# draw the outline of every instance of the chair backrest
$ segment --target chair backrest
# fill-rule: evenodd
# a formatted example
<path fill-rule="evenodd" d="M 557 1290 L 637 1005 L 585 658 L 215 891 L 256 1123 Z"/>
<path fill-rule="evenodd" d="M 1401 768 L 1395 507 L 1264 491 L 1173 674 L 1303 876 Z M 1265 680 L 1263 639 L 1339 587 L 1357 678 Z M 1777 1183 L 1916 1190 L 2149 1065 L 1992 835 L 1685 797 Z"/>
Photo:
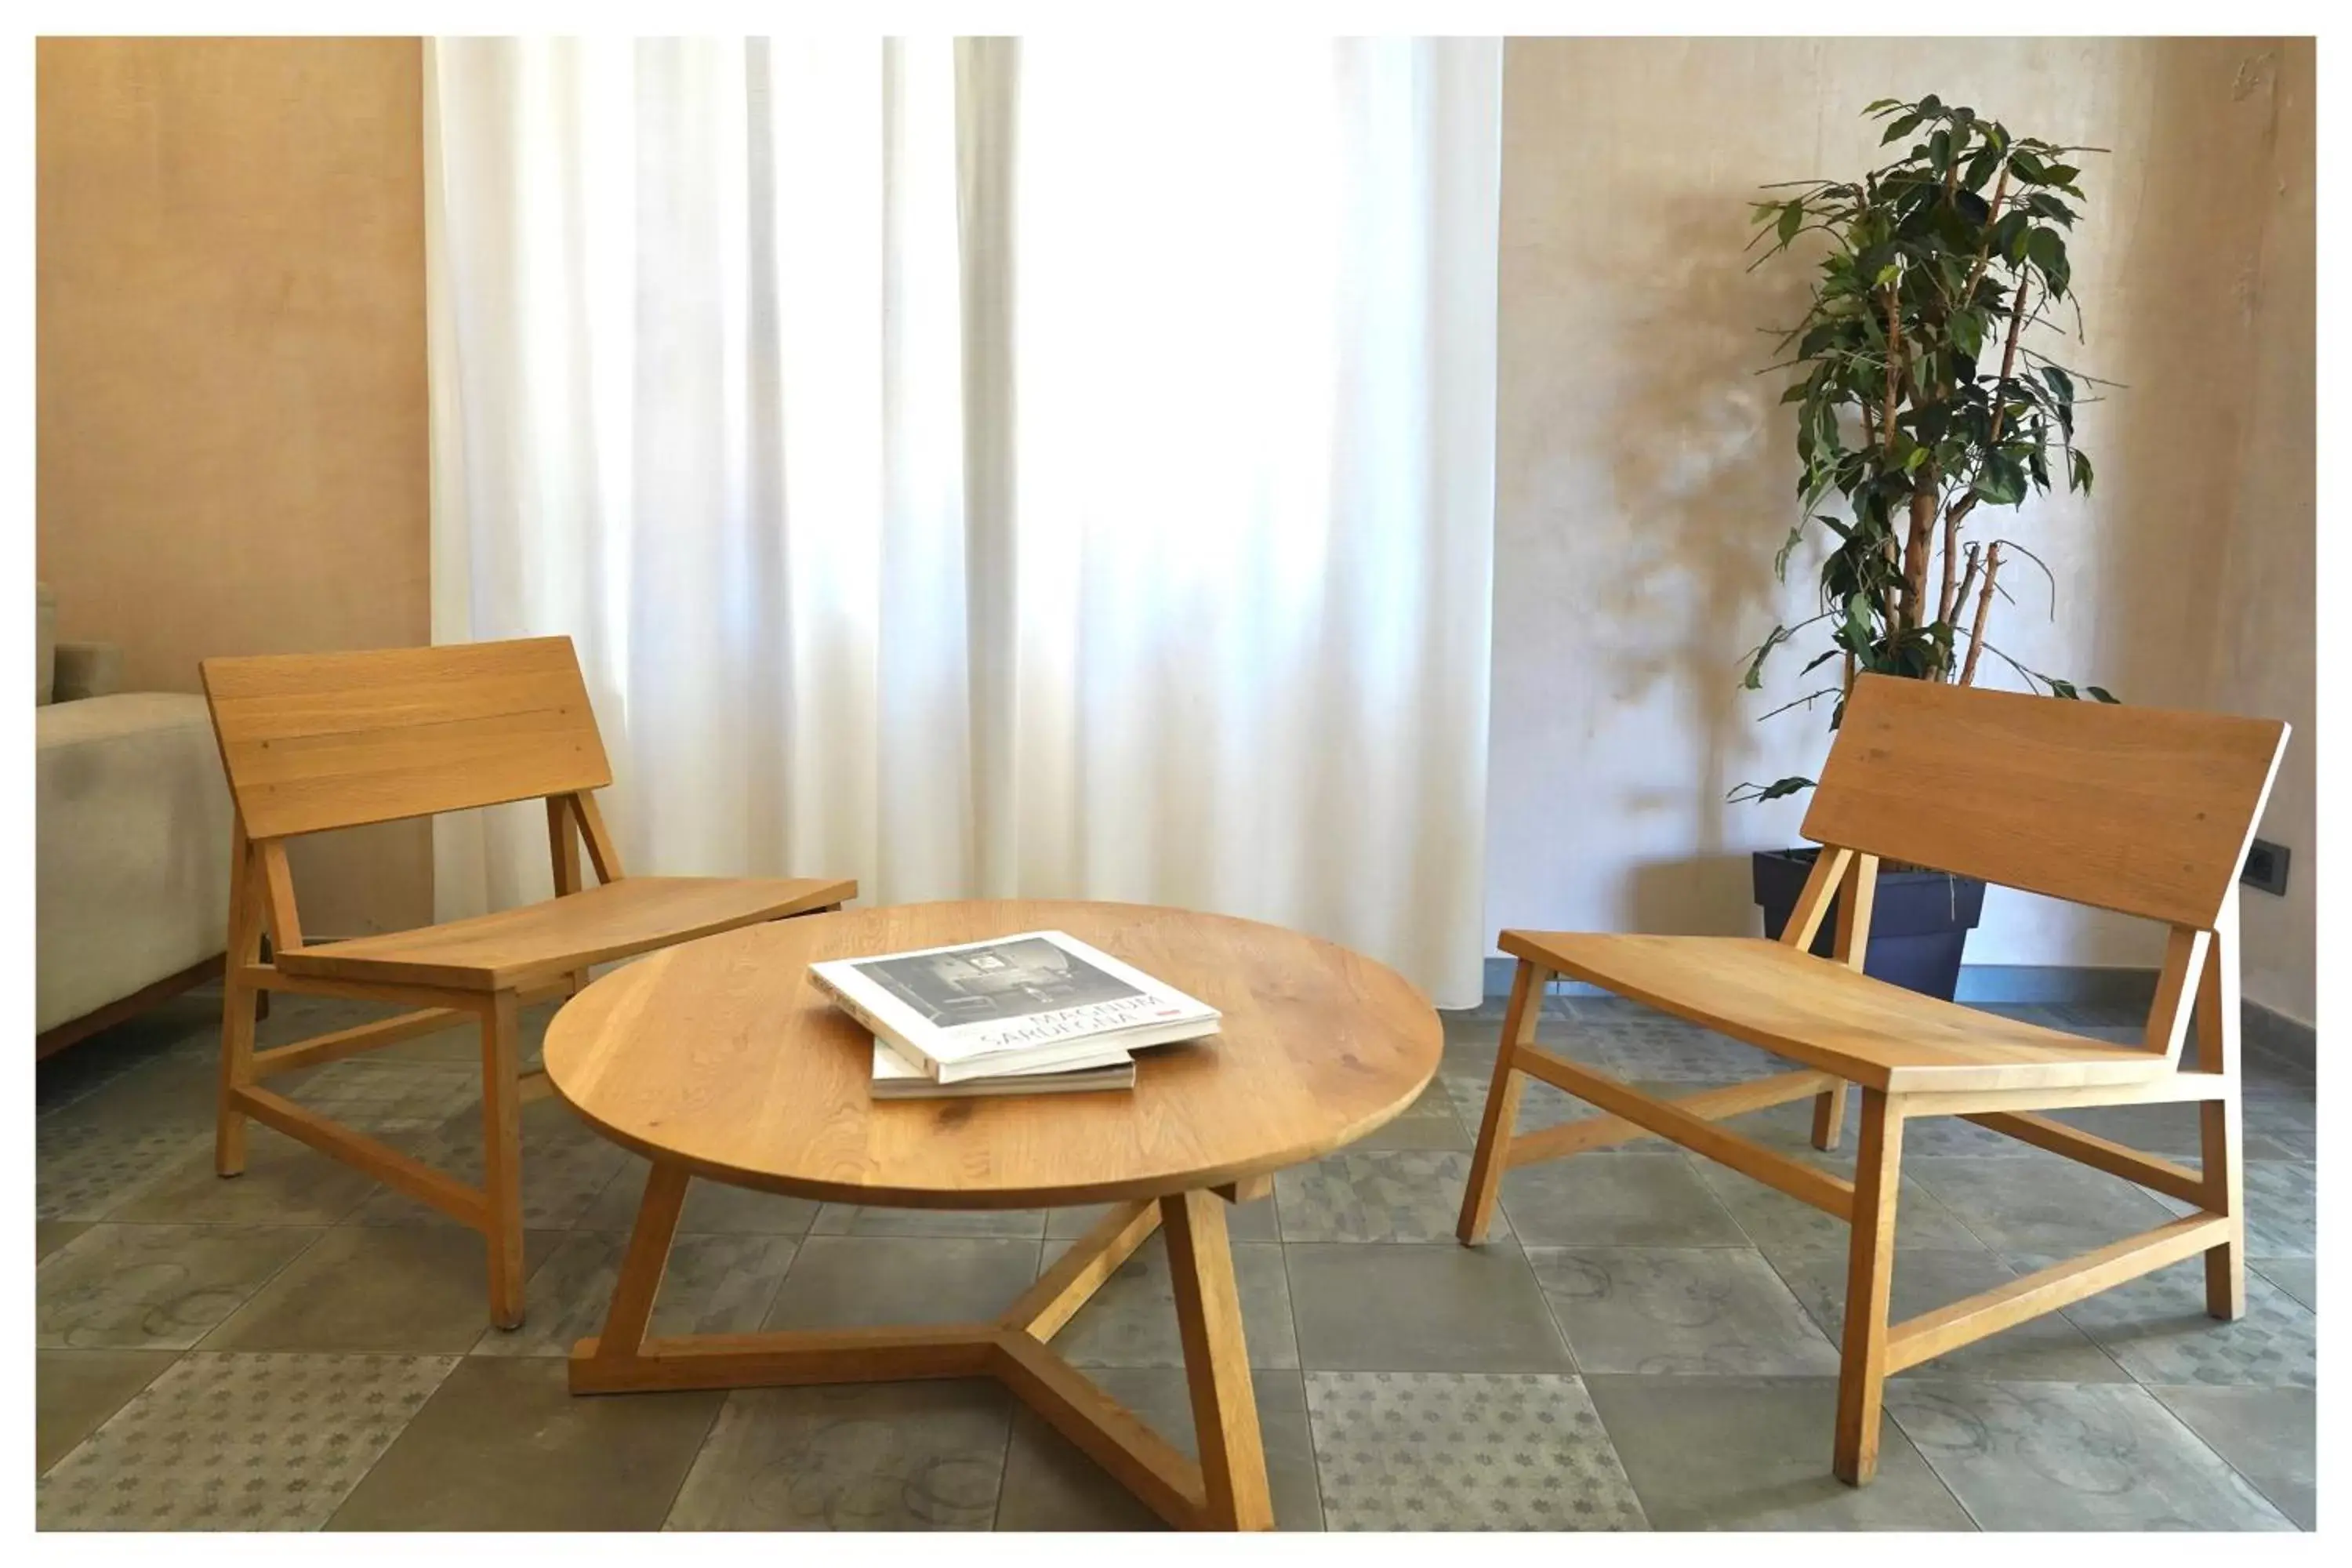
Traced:
<path fill-rule="evenodd" d="M 2240 872 L 2289 734 L 2283 721 L 2047 698 L 1865 674 L 1856 683 L 1801 830 L 1809 839 L 2194 929 L 2212 929 Z"/>
<path fill-rule="evenodd" d="M 445 647 L 206 659 L 199 666 L 230 786 L 247 836 L 258 840 L 604 787 L 612 777 L 572 642 L 559 637 Z"/>

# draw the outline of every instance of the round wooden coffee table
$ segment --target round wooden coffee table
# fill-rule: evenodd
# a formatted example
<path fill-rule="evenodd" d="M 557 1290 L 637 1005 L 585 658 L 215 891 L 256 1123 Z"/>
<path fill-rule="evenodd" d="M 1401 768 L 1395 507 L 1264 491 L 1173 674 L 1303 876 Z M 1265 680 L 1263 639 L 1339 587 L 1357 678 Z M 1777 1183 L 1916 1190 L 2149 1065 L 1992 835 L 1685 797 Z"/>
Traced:
<path fill-rule="evenodd" d="M 546 1033 L 545 1068 L 554 1092 L 606 1135 L 654 1163 L 603 1331 L 571 1352 L 571 1387 L 578 1394 L 993 1375 L 1172 1524 L 1204 1528 L 1270 1529 L 1272 1514 L 1223 1206 L 1263 1194 L 1276 1171 L 1342 1146 L 1396 1117 L 1432 1080 L 1442 1051 L 1440 1023 L 1426 998 L 1393 972 L 1349 950 L 1269 924 L 1160 908 L 1091 902 L 973 901 L 881 908 L 796 918 L 720 934 L 646 956 L 588 986 L 562 1008 Z M 845 1204 L 982 1210 L 1110 1203 L 1111 1211 L 996 1321 L 948 1325 L 647 1338 L 646 1331 L 690 1176 Z M 1220 1008 L 1223 1032 L 1211 1042 L 1142 1051 L 1132 1091 L 877 1103 L 869 1099 L 870 1037 L 814 989 L 810 963 L 958 942 L 1044 928 L 1066 931 Z M 1201 1461 L 1189 1460 L 1048 1348 L 1049 1341 L 1122 1261 L 1164 1224 Z"/>

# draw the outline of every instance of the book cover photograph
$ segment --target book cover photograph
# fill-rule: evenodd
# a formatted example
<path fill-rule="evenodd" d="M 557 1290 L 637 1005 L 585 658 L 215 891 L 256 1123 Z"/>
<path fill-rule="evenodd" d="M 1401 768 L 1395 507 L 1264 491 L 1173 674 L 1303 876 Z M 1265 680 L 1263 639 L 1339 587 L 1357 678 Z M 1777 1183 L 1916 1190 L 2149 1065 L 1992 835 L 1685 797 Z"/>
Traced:
<path fill-rule="evenodd" d="M 1140 989 L 1101 970 L 1039 934 L 940 952 L 859 962 L 852 966 L 921 1015 L 929 1024 L 943 1027 L 978 1022 L 1006 1022 L 1042 1013 L 1122 1001 L 1141 996 Z"/>

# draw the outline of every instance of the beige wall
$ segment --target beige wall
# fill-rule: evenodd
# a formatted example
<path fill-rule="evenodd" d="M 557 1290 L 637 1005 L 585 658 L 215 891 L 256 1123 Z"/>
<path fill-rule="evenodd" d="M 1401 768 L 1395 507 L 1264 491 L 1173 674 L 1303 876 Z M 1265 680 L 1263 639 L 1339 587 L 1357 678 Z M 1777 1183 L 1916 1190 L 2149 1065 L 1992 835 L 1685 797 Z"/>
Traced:
<path fill-rule="evenodd" d="M 37 528 L 39 575 L 58 591 L 60 635 L 121 642 L 133 687 L 194 690 L 203 656 L 422 643 L 427 638 L 427 484 L 420 56 L 416 39 L 42 39 L 37 49 Z M 431 916 L 430 845 L 420 823 L 298 842 L 296 868 L 308 928 L 340 934 L 419 922 Z"/>
<path fill-rule="evenodd" d="M 1811 613 L 1814 559 L 1800 556 L 1780 589 L 1769 562 L 1793 514 L 1791 425 L 1760 329 L 1800 313 L 1809 269 L 1794 260 L 1744 274 L 1748 200 L 1766 181 L 1855 174 L 1881 160 L 1865 102 L 1934 90 L 2035 136 L 2114 149 L 2085 163 L 2091 214 L 2072 245 L 2087 342 L 2052 351 L 2127 386 L 2084 413 L 2083 443 L 2100 466 L 2095 497 L 2036 504 L 2011 526 L 2056 573 L 2059 613 L 2029 567 L 2011 577 L 2021 603 L 1997 613 L 1995 640 L 2032 667 L 2108 685 L 2129 702 L 2235 708 L 2295 721 L 2299 736 L 2265 831 L 2296 850 L 2294 898 L 2247 893 L 2249 994 L 2302 1017 L 2311 1016 L 2313 284 L 2311 46 L 2224 40 L 1536 39 L 1509 44 L 1505 96 L 1496 633 L 1488 910 L 1489 925 L 1735 931 L 1754 929 L 1745 852 L 1795 842 L 1803 804 L 1723 805 L 1738 783 L 1815 771 L 1826 741 L 1820 716 L 1755 717 L 1803 689 L 1788 658 L 1761 702 L 1736 689 L 1740 657 L 1775 620 Z M 2139 925 L 1996 891 L 1969 957 L 1981 963 L 2153 964 L 2155 936 Z"/>

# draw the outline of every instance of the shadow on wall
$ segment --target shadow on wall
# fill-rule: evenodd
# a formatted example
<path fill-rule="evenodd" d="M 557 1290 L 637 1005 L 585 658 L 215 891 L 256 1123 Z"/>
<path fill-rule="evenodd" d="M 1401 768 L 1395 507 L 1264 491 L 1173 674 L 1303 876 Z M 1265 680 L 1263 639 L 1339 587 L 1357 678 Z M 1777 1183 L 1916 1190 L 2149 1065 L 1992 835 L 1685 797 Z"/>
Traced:
<path fill-rule="evenodd" d="M 1627 923 L 1622 929 L 1633 931 L 1702 935 L 1760 936 L 1763 932 L 1761 911 L 1754 904 L 1750 856 L 1723 852 L 1646 862 L 1633 867 L 1627 877 Z"/>
<path fill-rule="evenodd" d="M 1791 557 L 1788 589 L 1774 580 L 1771 557 L 1798 514 L 1792 486 L 1793 416 L 1777 403 L 1788 376 L 1757 374 L 1771 363 L 1779 331 L 1802 315 L 1812 269 L 1790 258 L 1749 274 L 1742 249 L 1749 237 L 1746 190 L 1722 189 L 1685 194 L 1660 204 L 1657 254 L 1671 275 L 1644 295 L 1658 307 L 1624 322 L 1625 340 L 1613 362 L 1631 367 L 1608 430 L 1612 486 L 1623 525 L 1618 556 L 1607 568 L 1619 590 L 1599 602 L 1610 626 L 1602 646 L 1624 649 L 1610 676 L 1624 700 L 1639 702 L 1664 682 L 1698 750 L 1697 766 L 1685 782 L 1634 792 L 1625 805 L 1634 813 L 1689 812 L 1687 839 L 1703 853 L 1685 860 L 1646 864 L 1632 875 L 1624 893 L 1633 930 L 1687 930 L 1693 919 L 1731 918 L 1750 907 L 1746 857 L 1713 853 L 1758 831 L 1737 816 L 1758 809 L 1726 798 L 1795 739 L 1758 737 L 1754 726 L 1775 703 L 1740 687 L 1743 657 L 1789 604 L 1810 604 L 1815 557 L 1809 548 Z M 1781 714 L 1770 723 L 1811 731 L 1825 744 L 1826 709 Z"/>

